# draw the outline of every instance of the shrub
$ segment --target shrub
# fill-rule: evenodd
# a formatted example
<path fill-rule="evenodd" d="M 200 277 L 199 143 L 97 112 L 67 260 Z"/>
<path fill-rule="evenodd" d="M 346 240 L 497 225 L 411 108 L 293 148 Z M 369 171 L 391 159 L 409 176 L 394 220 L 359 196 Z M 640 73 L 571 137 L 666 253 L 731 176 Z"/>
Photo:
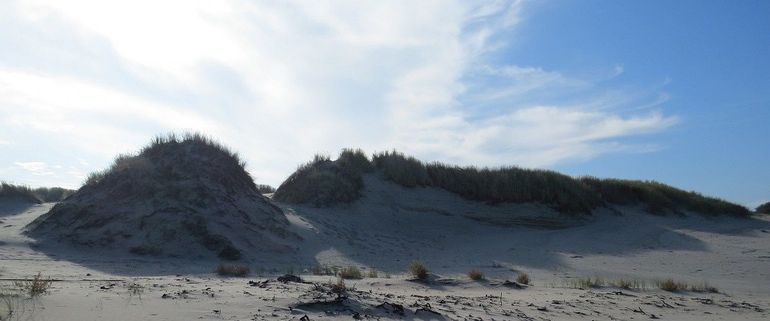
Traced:
<path fill-rule="evenodd" d="M 243 265 L 225 264 L 223 263 L 218 266 L 215 271 L 218 275 L 223 276 L 242 277 L 247 277 L 250 273 L 250 267 Z"/>
<path fill-rule="evenodd" d="M 376 269 L 372 268 L 370 268 L 367 274 L 367 277 L 370 278 L 378 278 L 379 276 L 378 271 Z"/>
<path fill-rule="evenodd" d="M 414 277 L 420 280 L 425 280 L 427 279 L 429 274 L 429 270 L 427 268 L 422 262 L 418 261 L 413 261 L 410 266 L 409 270 L 413 277 Z"/>
<path fill-rule="evenodd" d="M 756 212 L 762 214 L 770 214 L 770 202 L 768 202 L 761 205 L 756 208 Z"/>
<path fill-rule="evenodd" d="M 350 266 L 340 270 L 338 276 L 344 279 L 361 279 L 364 277 L 363 276 L 359 268 L 354 266 Z"/>
<path fill-rule="evenodd" d="M 484 277 L 482 272 L 478 270 L 475 269 L 470 271 L 467 274 L 470 279 L 476 281 L 482 280 Z"/>
<path fill-rule="evenodd" d="M 52 280 L 44 278 L 39 271 L 32 279 L 19 281 L 13 283 L 24 292 L 25 292 L 31 297 L 36 297 L 43 294 L 47 293 L 51 286 Z"/>
<path fill-rule="evenodd" d="M 528 285 L 530 284 L 530 278 L 527 273 L 522 273 L 517 276 L 516 281 L 518 283 Z"/>
<path fill-rule="evenodd" d="M 666 291 L 673 292 L 681 290 L 684 290 L 688 288 L 688 284 L 681 282 L 677 282 L 672 279 L 665 279 L 667 280 L 659 281 L 657 282 L 657 286 L 662 290 Z"/>

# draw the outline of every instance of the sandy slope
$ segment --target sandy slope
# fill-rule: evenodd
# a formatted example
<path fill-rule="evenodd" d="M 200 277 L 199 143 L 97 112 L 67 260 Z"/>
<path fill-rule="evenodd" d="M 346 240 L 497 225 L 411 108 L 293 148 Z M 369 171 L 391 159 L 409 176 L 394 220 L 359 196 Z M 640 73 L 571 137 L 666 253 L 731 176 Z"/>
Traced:
<path fill-rule="evenodd" d="M 28 277 L 38 272 L 56 279 L 50 294 L 35 300 L 22 300 L 19 306 L 25 320 L 254 320 L 273 319 L 298 320 L 306 314 L 311 320 L 352 319 L 355 312 L 364 318 L 394 319 L 513 320 L 622 320 L 659 318 L 669 320 L 767 320 L 770 316 L 770 219 L 708 219 L 696 216 L 678 218 L 650 216 L 627 209 L 622 215 L 600 214 L 594 221 L 564 229 L 493 225 L 478 219 L 477 215 L 490 215 L 490 211 L 519 211 L 523 215 L 552 216 L 546 209 L 531 207 L 491 208 L 463 201 L 439 190 L 405 191 L 375 184 L 366 185 L 371 191 L 365 199 L 339 210 L 284 206 L 293 231 L 304 238 L 296 244 L 298 256 L 259 257 L 248 263 L 257 274 L 249 278 L 220 278 L 210 273 L 217 261 L 111 255 L 100 251 L 77 251 L 65 246 L 37 249 L 29 238 L 21 234 L 22 227 L 47 211 L 51 204 L 4 209 L 0 234 L 0 263 L 4 288 L 11 287 L 11 279 Z M 389 277 L 347 281 L 355 289 L 343 303 L 317 303 L 333 298 L 313 290 L 312 284 L 278 283 L 274 277 L 290 269 L 300 271 L 316 265 L 357 265 L 387 272 Z M 671 293 L 655 289 L 636 291 L 605 287 L 586 291 L 567 287 L 569 280 L 584 276 L 599 276 L 609 280 L 621 277 L 649 281 L 668 277 L 692 283 L 708 282 L 724 293 L 717 294 L 685 292 Z M 423 260 L 441 279 L 427 285 L 406 280 L 405 268 L 413 258 Z M 500 282 L 514 279 L 521 270 L 532 275 L 534 286 L 522 290 L 504 286 Z M 473 268 L 483 271 L 489 281 L 473 282 L 463 274 Z M 330 281 L 331 276 L 311 276 L 306 272 L 302 277 L 317 282 Z M 249 286 L 248 281 L 272 280 L 260 286 Z M 396 313 L 396 304 L 404 307 L 403 315 Z M 130 283 L 141 285 L 131 291 Z"/>

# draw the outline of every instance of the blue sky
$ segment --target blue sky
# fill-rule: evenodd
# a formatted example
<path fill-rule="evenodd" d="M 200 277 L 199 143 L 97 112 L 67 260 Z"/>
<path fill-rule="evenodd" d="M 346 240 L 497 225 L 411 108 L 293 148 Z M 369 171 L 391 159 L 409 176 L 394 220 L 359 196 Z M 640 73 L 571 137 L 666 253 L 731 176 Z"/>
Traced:
<path fill-rule="evenodd" d="M 35 186 L 79 187 L 88 172 L 106 167 L 117 153 L 133 153 L 155 134 L 191 130 L 207 133 L 242 153 L 256 181 L 276 185 L 315 153 L 336 154 L 342 147 L 360 147 L 370 152 L 395 148 L 423 159 L 488 166 L 513 165 L 560 170 L 569 174 L 656 180 L 752 206 L 770 199 L 770 143 L 770 65 L 765 57 L 770 57 L 770 4 L 765 1 L 370 1 L 283 1 L 274 3 L 242 1 L 134 1 L 130 2 L 15 0 L 0 3 L 0 179 Z"/>

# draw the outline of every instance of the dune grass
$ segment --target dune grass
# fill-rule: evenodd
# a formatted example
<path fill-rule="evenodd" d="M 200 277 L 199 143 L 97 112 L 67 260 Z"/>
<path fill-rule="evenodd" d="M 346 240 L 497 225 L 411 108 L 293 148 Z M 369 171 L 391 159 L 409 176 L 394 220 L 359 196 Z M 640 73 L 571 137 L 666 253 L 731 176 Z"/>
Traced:
<path fill-rule="evenodd" d="M 233 277 L 245 277 L 249 275 L 251 271 L 249 267 L 244 265 L 228 264 L 223 263 L 218 265 L 215 271 L 218 275 L 222 276 Z"/>
<path fill-rule="evenodd" d="M 363 275 L 361 271 L 358 267 L 354 266 L 350 266 L 342 268 L 337 275 L 342 278 L 345 279 L 362 279 Z"/>
<path fill-rule="evenodd" d="M 33 298 L 47 293 L 51 286 L 53 281 L 49 278 L 42 277 L 42 273 L 38 272 L 35 276 L 30 279 L 20 280 L 22 281 L 15 281 L 14 284 L 17 287 L 23 292 L 27 294 Z"/>
<path fill-rule="evenodd" d="M 34 188 L 34 189 L 27 186 L 10 184 L 5 182 L 0 182 L 0 198 L 14 198 L 26 200 L 34 203 L 53 202 L 59 202 L 75 192 L 74 190 L 67 189 L 59 187 L 52 187 L 50 188 L 46 187 Z"/>
<path fill-rule="evenodd" d="M 476 269 L 470 270 L 472 271 L 467 272 L 467 277 L 468 275 L 469 279 L 476 281 L 479 281 L 484 279 L 484 276 L 482 272 Z"/>
<path fill-rule="evenodd" d="M 755 209 L 755 212 L 761 214 L 770 214 L 770 201 L 759 206 Z"/>
<path fill-rule="evenodd" d="M 611 205 L 630 206 L 641 206 L 651 213 L 658 214 L 693 212 L 709 215 L 749 216 L 750 212 L 745 207 L 719 199 L 681 190 L 658 182 L 610 179 L 590 177 L 575 178 L 552 171 L 511 167 L 491 168 L 463 167 L 434 162 L 426 164 L 415 158 L 395 151 L 376 152 L 370 160 L 362 150 L 345 149 L 334 162 L 327 156 L 317 155 L 314 160 L 299 167 L 276 191 L 274 199 L 291 203 L 306 203 L 318 206 L 332 206 L 336 204 L 352 202 L 360 197 L 363 186 L 361 174 L 375 171 L 380 172 L 385 179 L 405 187 L 433 187 L 446 190 L 467 199 L 491 204 L 506 203 L 539 203 L 565 214 L 589 214 L 598 207 Z"/>
<path fill-rule="evenodd" d="M 517 276 L 516 281 L 516 282 L 522 284 L 529 285 L 531 281 L 529 275 L 526 273 L 521 273 Z"/>
<path fill-rule="evenodd" d="M 420 261 L 414 261 L 410 264 L 409 269 L 409 271 L 412 276 L 419 280 L 427 280 L 427 279 L 429 275 L 429 271 L 425 264 Z"/>

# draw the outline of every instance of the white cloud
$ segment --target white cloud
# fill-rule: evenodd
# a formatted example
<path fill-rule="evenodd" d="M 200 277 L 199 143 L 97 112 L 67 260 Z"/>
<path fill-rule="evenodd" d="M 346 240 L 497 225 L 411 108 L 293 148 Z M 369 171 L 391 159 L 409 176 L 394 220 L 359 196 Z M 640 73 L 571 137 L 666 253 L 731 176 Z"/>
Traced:
<path fill-rule="evenodd" d="M 630 146 L 618 141 L 624 137 L 663 130 L 675 124 L 677 118 L 654 112 L 622 115 L 613 109 L 629 94 L 621 93 L 611 99 L 597 95 L 595 80 L 577 78 L 536 66 L 496 65 L 484 58 L 504 46 L 500 36 L 519 24 L 525 4 L 520 1 L 491 1 L 480 3 L 461 1 L 293 1 L 271 2 L 229 1 L 133 1 L 129 2 L 27 0 L 0 5 L 6 13 L 8 28 L 22 32 L 22 37 L 4 36 L 0 29 L 0 135 L 14 138 L 14 146 L 55 141 L 69 159 L 63 168 L 72 179 L 82 179 L 83 173 L 117 153 L 133 150 L 153 135 L 171 130 L 195 129 L 215 136 L 244 155 L 257 179 L 276 184 L 315 152 L 336 152 L 343 147 L 361 147 L 371 151 L 396 147 L 420 157 L 486 165 L 517 163 L 530 166 L 546 166 L 570 159 L 585 159 L 609 152 L 650 150 L 650 145 Z M 590 97 L 567 101 L 553 99 L 577 92 Z M 622 75 L 623 65 L 612 65 L 612 77 Z"/>
<path fill-rule="evenodd" d="M 44 162 L 14 162 L 14 164 L 22 169 L 31 173 L 34 175 L 38 175 L 42 176 L 51 175 L 53 174 L 50 167 Z"/>

